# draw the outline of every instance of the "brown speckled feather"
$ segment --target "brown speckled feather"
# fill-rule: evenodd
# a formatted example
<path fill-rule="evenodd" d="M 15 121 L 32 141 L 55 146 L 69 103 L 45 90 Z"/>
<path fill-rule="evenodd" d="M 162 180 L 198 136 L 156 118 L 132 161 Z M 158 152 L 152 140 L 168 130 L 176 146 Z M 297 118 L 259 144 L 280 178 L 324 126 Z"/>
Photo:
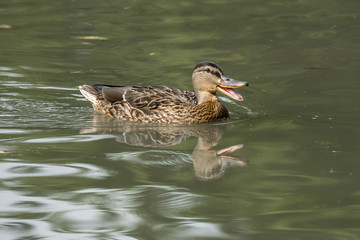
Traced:
<path fill-rule="evenodd" d="M 80 89 L 84 96 L 93 95 L 91 102 L 95 110 L 102 112 L 109 116 L 123 120 L 150 123 L 166 123 L 189 124 L 194 124 L 214 121 L 227 118 L 229 115 L 225 107 L 218 101 L 212 102 L 208 102 L 198 105 L 196 97 L 193 92 L 172 88 L 165 86 L 148 86 L 144 87 L 132 86 L 121 87 L 108 85 L 104 86 L 98 85 L 93 86 L 83 85 Z"/>

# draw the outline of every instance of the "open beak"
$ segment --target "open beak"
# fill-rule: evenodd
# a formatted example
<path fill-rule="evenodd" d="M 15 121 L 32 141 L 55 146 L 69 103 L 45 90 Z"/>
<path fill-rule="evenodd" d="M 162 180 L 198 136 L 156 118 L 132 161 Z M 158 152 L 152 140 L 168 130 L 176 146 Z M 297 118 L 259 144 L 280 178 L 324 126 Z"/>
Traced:
<path fill-rule="evenodd" d="M 216 89 L 220 92 L 226 95 L 231 98 L 239 101 L 243 101 L 244 100 L 242 96 L 238 93 L 233 90 L 233 88 L 237 88 L 250 85 L 247 82 L 239 81 L 231 78 L 225 75 L 221 76 L 221 81 L 219 85 L 218 85 Z"/>

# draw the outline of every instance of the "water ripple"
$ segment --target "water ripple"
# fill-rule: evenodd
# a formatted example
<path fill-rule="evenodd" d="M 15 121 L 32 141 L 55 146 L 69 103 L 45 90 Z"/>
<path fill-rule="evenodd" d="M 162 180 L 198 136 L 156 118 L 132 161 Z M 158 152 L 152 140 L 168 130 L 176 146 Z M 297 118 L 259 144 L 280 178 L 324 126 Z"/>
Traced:
<path fill-rule="evenodd" d="M 202 221 L 182 221 L 174 224 L 165 224 L 158 226 L 158 231 L 161 232 L 159 239 L 203 239 L 207 238 L 216 239 L 239 239 L 239 238 L 226 233 L 222 229 L 221 224 Z"/>
<path fill-rule="evenodd" d="M 205 203 L 202 200 L 203 197 L 200 195 L 190 193 L 181 191 L 170 191 L 158 195 L 156 198 L 156 203 L 151 209 L 158 214 L 160 214 L 165 217 L 174 219 L 185 219 L 183 218 L 180 213 L 186 210 L 190 211 L 196 207 Z M 187 216 L 186 219 L 190 219 Z"/>
<path fill-rule="evenodd" d="M 33 130 L 17 129 L 5 128 L 1 128 L 0 130 L 0 134 L 25 134 L 32 133 L 38 130 Z"/>
<path fill-rule="evenodd" d="M 80 205 L 76 202 L 53 199 L 51 196 L 42 197 L 34 196 L 27 196 L 23 193 L 12 191 L 0 191 L 2 198 L 2 203 L 0 207 L 2 214 L 2 218 L 0 218 L 0 228 L 2 239 L 13 239 L 6 236 L 17 236 L 16 240 L 20 238 L 29 239 L 41 238 L 58 239 L 98 239 L 103 238 L 126 239 L 131 240 L 135 238 L 124 236 L 124 234 L 138 226 L 139 218 L 130 211 L 115 212 L 111 210 L 97 209 L 97 205 L 82 204 Z M 22 212 L 28 213 L 23 217 Z"/>
<path fill-rule="evenodd" d="M 116 188 L 112 189 L 92 188 L 66 192 L 57 192 L 51 195 L 39 196 L 37 192 L 5 191 L 0 191 L 2 198 L 0 209 L 2 216 L 0 220 L 0 230 L 3 236 L 16 236 L 20 238 L 26 238 L 30 236 L 34 238 L 69 239 L 117 239 L 134 240 L 138 232 L 146 232 L 155 239 L 192 239 L 205 238 L 228 239 L 238 239 L 240 233 L 236 227 L 228 227 L 234 225 L 239 226 L 239 222 L 234 220 L 214 222 L 209 222 L 205 216 L 193 214 L 196 208 L 204 206 L 206 196 L 190 193 L 188 189 L 164 185 L 140 185 L 127 188 Z"/>
<path fill-rule="evenodd" d="M 14 87 L 22 89 L 36 89 L 55 90 L 74 91 L 78 91 L 78 89 L 74 87 L 75 88 L 70 88 L 51 86 L 47 86 L 40 84 L 27 83 L 23 82 L 15 81 L 5 81 L 7 82 L 3 82 L 1 85 L 5 87 Z M 12 73 L 11 75 L 18 77 L 17 75 L 23 76 L 20 74 L 16 74 Z M 0 76 L 8 76 L 6 75 L 5 75 L 1 72 L 0 71 Z"/>
<path fill-rule="evenodd" d="M 113 138 L 115 137 L 111 135 L 107 135 L 103 134 L 105 135 L 80 135 L 68 136 L 56 137 L 36 138 L 23 141 L 23 142 L 28 143 L 61 143 L 80 142 L 90 142 L 104 139 Z"/>
<path fill-rule="evenodd" d="M 15 73 L 11 72 L 7 72 L 1 71 L 1 68 L 0 71 L 0 76 L 9 77 L 13 77 L 17 78 L 24 77 L 24 75 L 22 74 Z"/>
<path fill-rule="evenodd" d="M 63 212 L 54 214 L 51 218 L 52 223 L 57 226 L 56 230 L 59 231 L 82 233 L 89 233 L 93 232 L 97 233 L 104 232 L 108 232 L 110 228 L 113 231 L 120 231 L 127 232 L 135 229 L 141 219 L 132 213 L 123 211 L 119 212 L 97 209 L 89 209 L 78 210 L 72 211 L 63 211 Z"/>
<path fill-rule="evenodd" d="M 130 152 L 112 153 L 106 153 L 107 157 L 111 160 L 115 160 L 130 161 L 133 163 L 144 165 L 177 165 L 187 163 L 191 163 L 192 159 L 191 155 L 180 152 L 165 150 L 149 150 L 147 151 Z"/>
<path fill-rule="evenodd" d="M 87 164 L 65 164 L 61 165 L 49 164 L 33 164 L 21 162 L 0 162 L 0 179 L 5 179 L 24 178 L 29 177 L 62 176 L 70 175 L 74 176 L 78 176 L 97 179 L 98 178 L 103 178 L 110 175 L 105 170 L 93 165 Z"/>

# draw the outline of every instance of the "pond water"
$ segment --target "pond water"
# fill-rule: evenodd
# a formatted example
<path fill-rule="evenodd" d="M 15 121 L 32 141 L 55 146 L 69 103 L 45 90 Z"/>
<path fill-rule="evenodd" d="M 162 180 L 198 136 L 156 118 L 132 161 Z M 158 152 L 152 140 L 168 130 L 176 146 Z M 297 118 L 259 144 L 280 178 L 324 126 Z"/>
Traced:
<path fill-rule="evenodd" d="M 330 0 L 268 1 L 252 0 L 170 1 L 112 0 L 16 1 L 0 2 L 0 116 L 0 231 L 1 239 L 157 239 L 328 239 L 360 239 L 360 183 L 359 113 L 360 39 L 359 0 L 342 1 Z M 249 87 L 238 89 L 246 101 L 239 103 L 218 94 L 231 113 L 230 120 L 199 126 L 161 126 L 125 123 L 94 113 L 89 103 L 76 88 L 81 84 L 164 85 L 192 90 L 191 75 L 194 66 L 201 60 L 211 60 L 219 63 L 231 77 L 251 83 Z"/>

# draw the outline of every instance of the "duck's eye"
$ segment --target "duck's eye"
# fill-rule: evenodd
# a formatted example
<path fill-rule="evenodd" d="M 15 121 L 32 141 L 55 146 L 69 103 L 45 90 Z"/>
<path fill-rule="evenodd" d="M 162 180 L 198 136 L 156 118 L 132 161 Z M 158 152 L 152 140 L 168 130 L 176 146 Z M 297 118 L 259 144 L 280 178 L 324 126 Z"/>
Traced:
<path fill-rule="evenodd" d="M 212 72 L 211 71 L 209 68 L 207 68 L 204 70 L 208 73 Z"/>

